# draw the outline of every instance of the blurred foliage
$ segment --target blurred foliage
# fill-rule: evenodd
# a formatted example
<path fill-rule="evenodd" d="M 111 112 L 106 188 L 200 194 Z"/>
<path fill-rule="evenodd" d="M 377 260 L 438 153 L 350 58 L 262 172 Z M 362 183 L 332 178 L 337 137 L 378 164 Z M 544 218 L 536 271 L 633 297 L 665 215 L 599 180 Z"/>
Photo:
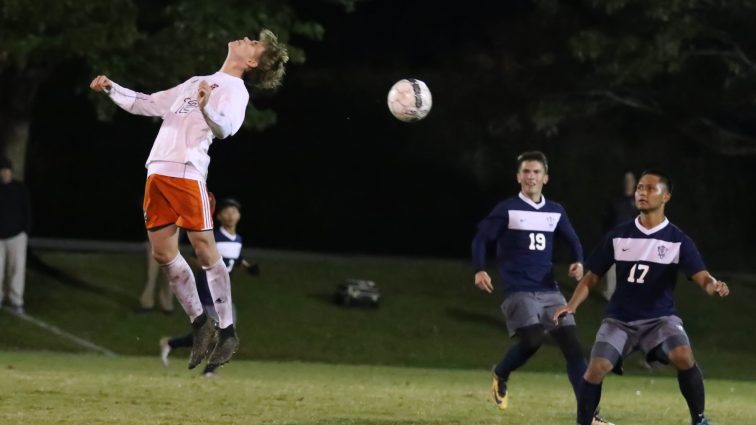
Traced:
<path fill-rule="evenodd" d="M 563 2 L 540 0 L 536 12 L 546 25 L 553 25 L 561 35 L 551 48 L 568 52 L 570 60 L 547 66 L 554 71 L 569 72 L 570 81 L 541 102 L 532 117 L 538 130 L 551 134 L 564 121 L 575 117 L 596 116 L 619 108 L 636 110 L 663 120 L 691 138 L 721 153 L 730 155 L 756 154 L 756 136 L 753 125 L 756 82 L 756 35 L 753 24 L 756 20 L 756 0 L 677 0 L 660 2 L 653 0 L 587 0 Z"/>
<path fill-rule="evenodd" d="M 189 76 L 208 74 L 216 71 L 225 59 L 227 41 L 247 36 L 254 39 L 261 29 L 268 28 L 275 32 L 281 40 L 289 45 L 292 63 L 303 63 L 306 58 L 305 52 L 294 40 L 321 40 L 325 30 L 319 23 L 300 19 L 290 2 L 282 0 L 260 0 L 256 1 L 222 0 L 211 2 L 200 0 L 174 0 L 160 1 L 138 0 L 0 0 L 0 74 L 4 78 L 3 96 L 12 91 L 14 78 L 24 78 L 27 84 L 39 84 L 59 67 L 77 61 L 83 61 L 92 73 L 104 74 L 134 89 L 150 92 L 161 90 L 180 83 Z M 271 111 L 256 111 L 251 104 L 245 125 L 260 129 L 275 123 L 275 113 Z M 100 117 L 108 117 L 114 109 L 111 103 L 93 95 Z M 323 0 L 328 3 L 337 4 L 349 12 L 359 0 Z"/>

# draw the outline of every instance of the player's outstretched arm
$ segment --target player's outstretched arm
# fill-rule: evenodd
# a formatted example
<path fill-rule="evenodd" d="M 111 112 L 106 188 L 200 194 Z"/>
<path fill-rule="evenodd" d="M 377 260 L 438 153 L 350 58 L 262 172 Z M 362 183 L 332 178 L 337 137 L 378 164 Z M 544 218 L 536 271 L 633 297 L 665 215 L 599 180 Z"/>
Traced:
<path fill-rule="evenodd" d="M 718 295 L 720 297 L 725 297 L 729 295 L 729 288 L 726 283 L 715 278 L 707 271 L 703 270 L 693 275 L 691 279 L 703 289 L 710 296 Z"/>
<path fill-rule="evenodd" d="M 600 276 L 597 275 L 590 271 L 589 271 L 579 282 L 570 300 L 567 305 L 557 308 L 552 318 L 556 322 L 565 314 L 574 313 L 577 309 L 588 296 L 590 289 L 594 287 L 600 280 Z"/>
<path fill-rule="evenodd" d="M 138 115 L 163 117 L 168 112 L 171 105 L 178 94 L 179 86 L 163 91 L 150 94 L 143 94 L 121 86 L 114 82 L 104 75 L 97 75 L 90 84 L 90 88 L 96 92 L 106 93 L 116 105 L 128 112 Z"/>

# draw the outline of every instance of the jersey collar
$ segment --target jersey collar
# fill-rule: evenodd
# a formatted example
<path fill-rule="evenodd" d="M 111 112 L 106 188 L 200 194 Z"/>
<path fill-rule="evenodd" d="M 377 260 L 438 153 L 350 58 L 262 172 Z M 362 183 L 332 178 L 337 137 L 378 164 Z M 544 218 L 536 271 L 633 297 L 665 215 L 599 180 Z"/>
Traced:
<path fill-rule="evenodd" d="M 536 203 L 526 196 L 521 192 L 518 195 L 520 199 L 535 209 L 539 209 L 543 207 L 545 204 L 545 197 L 542 193 L 540 202 Z"/>
<path fill-rule="evenodd" d="M 226 230 L 221 226 L 220 228 L 220 232 L 224 235 L 230 240 L 232 241 L 236 238 L 236 234 L 232 234 Z"/>
<path fill-rule="evenodd" d="M 669 223 L 669 220 L 665 217 L 664 221 L 658 225 L 653 228 L 648 229 L 641 225 L 639 219 L 639 215 L 635 220 L 635 224 L 639 231 L 640 231 L 646 235 L 650 235 L 659 231 L 666 227 Z"/>

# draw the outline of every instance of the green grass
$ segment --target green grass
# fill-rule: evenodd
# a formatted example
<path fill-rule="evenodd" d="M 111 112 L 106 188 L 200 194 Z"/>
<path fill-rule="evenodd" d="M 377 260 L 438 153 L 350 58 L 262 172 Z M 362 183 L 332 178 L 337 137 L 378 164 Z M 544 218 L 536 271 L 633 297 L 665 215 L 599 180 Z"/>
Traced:
<path fill-rule="evenodd" d="M 510 409 L 502 414 L 488 400 L 489 373 L 481 370 L 447 370 L 377 366 L 352 366 L 287 362 L 236 361 L 223 368 L 218 378 L 209 380 L 185 369 L 185 356 L 176 357 L 169 368 L 163 368 L 156 357 L 107 357 L 92 355 L 26 352 L 22 353 L 0 353 L 0 423 L 5 424 L 224 424 L 346 425 L 473 424 L 563 425 L 573 424 L 574 400 L 567 380 L 562 373 L 517 372 L 510 383 L 512 395 Z M 609 377 L 604 386 L 602 408 L 607 417 L 619 424 L 687 424 L 688 413 L 674 378 L 634 377 Z M 718 424 L 753 424 L 756 419 L 756 383 L 709 379 L 707 383 L 707 413 Z"/>
<path fill-rule="evenodd" d="M 488 370 L 510 345 L 499 310 L 500 295 L 486 295 L 472 286 L 470 268 L 464 261 L 330 257 L 320 258 L 271 256 L 260 259 L 263 273 L 259 279 L 245 274 L 234 274 L 234 299 L 238 313 L 238 327 L 242 344 L 238 359 L 385 365 Z M 27 278 L 27 310 L 30 314 L 122 355 L 155 355 L 160 336 L 182 334 L 188 331 L 188 321 L 180 310 L 171 316 L 159 314 L 137 315 L 133 311 L 142 288 L 144 276 L 144 255 L 136 254 L 75 253 L 39 251 L 40 263 L 33 263 Z M 756 298 L 756 288 L 731 281 L 733 295 L 725 300 L 710 298 L 692 284 L 681 281 L 678 287 L 679 306 L 695 352 L 708 378 L 756 379 L 756 365 L 753 359 L 756 344 L 750 334 L 753 323 L 751 300 Z M 76 346 L 0 312 L 9 326 L 0 326 L 0 350 L 30 350 L 83 351 Z M 331 304 L 330 297 L 337 284 L 347 277 L 374 279 L 383 291 L 384 303 L 376 310 L 346 309 Z M 578 313 L 579 328 L 586 351 L 592 343 L 605 303 L 592 297 Z M 524 371 L 562 371 L 563 363 L 557 348 L 547 345 L 525 366 Z M 627 362 L 628 373 L 645 376 L 647 372 L 635 361 Z M 666 369 L 653 376 L 673 376 L 673 371 Z"/>

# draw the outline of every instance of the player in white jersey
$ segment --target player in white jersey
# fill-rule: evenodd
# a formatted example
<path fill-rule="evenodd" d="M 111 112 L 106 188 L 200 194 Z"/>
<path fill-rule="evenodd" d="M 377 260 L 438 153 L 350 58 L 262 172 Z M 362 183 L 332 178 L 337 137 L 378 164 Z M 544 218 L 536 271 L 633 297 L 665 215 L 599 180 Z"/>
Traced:
<path fill-rule="evenodd" d="M 148 176 L 145 189 L 144 206 L 145 220 L 153 255 L 166 273 L 172 290 L 190 319 L 194 332 L 194 342 L 189 361 L 189 369 L 195 368 L 209 353 L 208 364 L 221 365 L 228 362 L 238 347 L 238 339 L 234 330 L 229 273 L 214 242 L 212 217 L 215 201 L 205 185 L 210 160 L 208 150 L 214 138 L 223 139 L 236 133 L 243 123 L 249 96 L 243 80 L 262 88 L 275 88 L 280 85 L 288 55 L 287 50 L 270 30 L 262 30 L 259 40 L 242 39 L 229 42 L 227 57 L 219 71 L 211 75 L 193 77 L 173 88 L 150 94 L 142 94 L 120 86 L 103 75 L 97 76 L 90 85 L 92 90 L 106 93 L 120 107 L 133 114 L 160 117 L 163 121 L 146 164 Z M 205 270 L 218 319 L 216 339 L 216 326 L 203 311 L 191 269 L 178 250 L 178 227 L 186 230 L 199 262 Z"/>
<path fill-rule="evenodd" d="M 653 365 L 670 364 L 677 369 L 680 390 L 688 405 L 693 425 L 710 425 L 704 414 L 705 400 L 703 377 L 695 359 L 682 321 L 677 315 L 673 294 L 679 269 L 711 296 L 725 297 L 730 294 L 727 284 L 714 278 L 707 270 L 693 241 L 665 217 L 665 205 L 671 199 L 672 185 L 668 176 L 660 171 L 650 170 L 642 174 L 635 192 L 635 203 L 640 213 L 636 220 L 621 225 L 610 231 L 586 262 L 587 273 L 578 284 L 569 303 L 554 311 L 553 320 L 558 321 L 562 315 L 575 312 L 610 266 L 616 265 L 617 289 L 610 299 L 607 314 L 598 331 L 578 397 L 578 425 L 591 424 L 591 415 L 600 400 L 602 380 L 624 357 L 637 350 L 644 352 L 647 361 Z"/>

